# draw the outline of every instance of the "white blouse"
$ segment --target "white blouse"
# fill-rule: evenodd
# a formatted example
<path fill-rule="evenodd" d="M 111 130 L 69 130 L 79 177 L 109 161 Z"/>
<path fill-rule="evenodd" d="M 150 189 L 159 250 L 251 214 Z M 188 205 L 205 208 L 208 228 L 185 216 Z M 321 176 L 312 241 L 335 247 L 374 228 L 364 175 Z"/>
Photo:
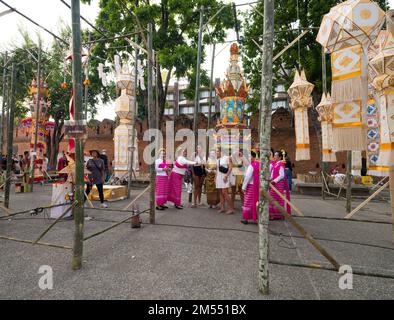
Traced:
<path fill-rule="evenodd" d="M 197 162 L 191 161 L 182 156 L 179 156 L 176 161 L 178 164 L 182 166 L 187 165 L 193 165 Z M 179 173 L 177 174 L 184 175 L 186 171 L 186 169 L 184 168 L 178 168 L 174 162 L 174 166 L 172 172 Z"/>
<path fill-rule="evenodd" d="M 273 179 L 273 175 L 272 164 L 270 164 L 271 177 L 271 181 L 277 183 L 283 179 L 285 178 L 285 171 L 282 165 L 280 168 L 279 175 L 276 179 Z"/>
<path fill-rule="evenodd" d="M 163 169 L 165 168 L 162 168 L 158 167 L 163 163 L 163 159 L 160 158 L 155 161 L 155 165 L 156 175 L 159 176 L 167 176 L 167 174 L 165 170 Z"/>
<path fill-rule="evenodd" d="M 246 190 L 248 185 L 250 184 L 253 185 L 253 183 L 254 169 L 252 165 L 249 165 L 247 169 L 245 174 L 243 183 L 242 188 L 242 190 Z"/>

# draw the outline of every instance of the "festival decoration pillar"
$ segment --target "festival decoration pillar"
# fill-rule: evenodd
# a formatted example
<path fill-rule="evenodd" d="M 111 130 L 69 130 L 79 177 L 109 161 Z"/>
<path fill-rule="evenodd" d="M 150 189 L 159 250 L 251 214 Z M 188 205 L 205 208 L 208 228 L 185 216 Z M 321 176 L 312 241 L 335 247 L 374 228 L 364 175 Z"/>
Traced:
<path fill-rule="evenodd" d="M 230 64 L 227 70 L 224 81 L 220 85 L 216 86 L 216 93 L 220 99 L 220 118 L 217 123 L 216 129 L 218 130 L 217 143 L 226 155 L 231 155 L 234 151 L 246 149 L 251 137 L 242 136 L 242 130 L 247 128 L 244 113 L 245 105 L 249 90 L 239 64 L 239 49 L 237 43 L 232 43 L 230 50 Z"/>
<path fill-rule="evenodd" d="M 322 137 L 322 158 L 323 162 L 337 162 L 335 151 L 333 149 L 332 123 L 333 115 L 333 107 L 330 94 L 323 93 L 322 99 L 320 103 L 316 108 L 319 115 L 318 119 L 321 123 Z"/>
<path fill-rule="evenodd" d="M 376 92 L 379 112 L 379 122 L 380 128 L 379 132 L 380 136 L 380 151 L 375 166 L 370 167 L 370 173 L 379 176 L 388 176 L 390 167 L 394 162 L 394 32 L 394 28 L 391 19 L 387 20 L 388 30 L 384 33 L 383 33 L 378 54 L 370 61 L 370 65 L 377 76 L 375 78 L 372 83 Z"/>
<path fill-rule="evenodd" d="M 335 149 L 339 151 L 346 150 L 363 151 L 366 147 L 366 138 L 364 124 L 366 120 L 366 112 L 368 101 L 368 59 L 367 55 L 368 47 L 375 41 L 384 22 L 384 12 L 375 2 L 368 0 L 347 0 L 334 7 L 324 17 L 316 40 L 324 47 L 325 51 L 331 53 L 332 74 L 333 78 L 332 85 L 332 100 L 334 104 L 333 135 Z"/>
<path fill-rule="evenodd" d="M 304 70 L 300 72 L 296 71 L 294 81 L 288 91 L 291 101 L 291 106 L 294 112 L 295 120 L 296 146 L 296 161 L 310 160 L 310 140 L 309 135 L 308 112 L 308 108 L 312 106 L 313 100 L 311 95 L 314 88 L 314 85 L 308 82 Z"/>
<path fill-rule="evenodd" d="M 132 134 L 135 129 L 132 124 L 134 115 L 133 110 L 135 95 L 134 78 L 125 63 L 122 67 L 117 67 L 116 82 L 117 89 L 121 92 L 120 96 L 115 100 L 115 112 L 119 118 L 120 125 L 115 130 L 114 142 L 115 166 L 114 172 L 116 177 L 120 179 L 126 177 L 130 170 L 131 154 L 131 146 Z M 135 172 L 138 168 L 138 142 L 137 135 L 135 132 L 134 153 L 133 159 L 134 159 L 133 169 Z"/>
<path fill-rule="evenodd" d="M 34 176 L 34 181 L 44 181 L 44 170 L 46 170 L 44 162 L 45 144 L 45 138 L 48 133 L 45 126 L 47 121 L 47 111 L 51 104 L 48 100 L 47 101 L 49 92 L 46 82 L 43 79 L 39 82 L 43 85 L 40 88 L 40 106 L 38 111 L 37 106 L 38 90 L 37 81 L 33 80 L 29 89 L 29 93 L 30 97 L 29 105 L 31 114 L 31 134 L 30 153 L 34 152 L 35 142 L 37 111 L 38 113 L 38 126 L 36 152 L 35 163 L 33 164 Z"/>

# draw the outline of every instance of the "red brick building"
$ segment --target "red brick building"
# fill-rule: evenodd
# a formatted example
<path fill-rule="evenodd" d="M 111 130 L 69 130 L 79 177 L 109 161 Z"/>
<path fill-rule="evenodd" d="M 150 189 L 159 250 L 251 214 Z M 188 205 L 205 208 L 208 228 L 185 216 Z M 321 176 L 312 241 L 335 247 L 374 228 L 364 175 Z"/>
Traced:
<path fill-rule="evenodd" d="M 274 113 L 272 119 L 272 147 L 276 150 L 286 149 L 291 159 L 295 159 L 295 132 L 292 123 L 292 114 L 287 109 L 279 108 Z M 96 120 L 89 121 L 88 132 L 88 137 L 85 147 L 85 153 L 92 149 L 106 149 L 108 156 L 111 161 L 114 157 L 114 131 L 116 127 L 116 122 L 106 119 L 101 122 Z M 320 146 L 317 133 L 310 116 L 309 130 L 311 149 L 311 160 L 307 161 L 293 162 L 294 173 L 306 173 L 320 170 Z M 174 121 L 175 132 L 184 128 L 193 129 L 193 117 L 183 114 L 178 116 L 174 120 L 173 116 L 164 116 L 164 120 L 162 126 L 162 130 L 165 142 L 165 131 L 166 121 Z M 14 134 L 14 150 L 19 154 L 23 154 L 24 151 L 29 150 L 30 137 L 25 129 L 17 127 Z M 147 118 L 143 121 L 137 123 L 137 130 L 139 142 L 139 160 L 141 172 L 148 172 L 148 166 L 142 161 L 143 151 L 149 142 L 143 142 L 143 136 L 148 127 Z M 252 117 L 251 121 L 252 137 L 253 141 L 258 142 L 259 115 Z M 200 113 L 198 121 L 198 128 L 207 129 L 208 120 L 206 116 Z M 346 154 L 343 152 L 337 155 L 339 167 L 344 171 L 346 160 Z M 60 145 L 60 151 L 67 150 L 68 142 L 65 138 Z M 175 142 L 175 148 L 182 143 L 180 142 Z M 213 118 L 211 123 L 216 123 Z"/>

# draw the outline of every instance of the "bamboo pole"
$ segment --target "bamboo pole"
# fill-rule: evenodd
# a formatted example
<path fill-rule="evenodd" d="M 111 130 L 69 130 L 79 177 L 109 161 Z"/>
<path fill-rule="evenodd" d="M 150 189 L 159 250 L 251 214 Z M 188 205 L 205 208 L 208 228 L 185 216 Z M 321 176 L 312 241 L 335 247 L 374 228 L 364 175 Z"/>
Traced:
<path fill-rule="evenodd" d="M 274 16 L 275 0 L 264 0 L 264 25 L 262 63 L 261 90 L 260 105 L 260 146 L 262 153 L 261 158 L 260 179 L 263 183 L 262 189 L 260 185 L 261 192 L 268 192 L 270 183 L 269 160 L 271 143 L 272 97 L 273 63 L 274 27 Z M 259 289 L 262 294 L 269 295 L 269 272 L 268 268 L 269 260 L 269 239 L 267 227 L 269 223 L 268 202 L 262 197 L 260 197 L 259 204 Z"/>
<path fill-rule="evenodd" d="M 359 205 L 352 211 L 343 218 L 348 219 L 349 219 L 364 207 L 373 199 L 379 194 L 388 186 L 389 186 L 390 181 L 388 181 L 376 191 L 368 198 L 363 202 Z"/>
<path fill-rule="evenodd" d="M 83 241 L 89 240 L 90 239 L 94 237 L 104 233 L 126 222 L 132 218 L 141 214 L 139 213 L 137 214 L 133 214 L 133 215 L 126 218 L 120 221 L 113 225 L 102 230 L 91 235 L 86 237 Z"/>
<path fill-rule="evenodd" d="M 283 200 L 284 200 L 286 204 L 290 206 L 297 214 L 298 216 L 303 217 L 304 217 L 304 214 L 292 203 L 280 192 L 279 191 L 274 185 L 270 184 L 270 186 L 275 193 Z"/>
<path fill-rule="evenodd" d="M 16 96 L 15 98 L 16 92 L 16 76 L 17 78 L 16 70 L 16 66 L 15 62 L 12 63 L 11 82 L 11 90 L 9 98 L 9 102 L 10 102 L 8 107 L 9 113 L 7 131 L 8 129 L 7 146 L 7 157 L 6 178 L 6 182 L 4 196 L 4 207 L 9 209 L 9 203 L 11 184 L 11 177 L 12 171 L 11 173 L 12 165 L 13 141 L 14 121 L 15 109 L 16 107 L 15 102 Z"/>
<path fill-rule="evenodd" d="M 264 198 L 265 198 L 269 201 L 268 202 L 275 206 L 289 221 L 301 234 L 305 239 L 309 242 L 333 265 L 336 270 L 339 270 L 340 266 L 340 265 L 318 242 L 299 224 L 298 224 L 292 216 L 288 214 L 286 210 L 276 201 L 269 195 L 270 194 L 263 189 L 262 188 L 261 192 Z"/>
<path fill-rule="evenodd" d="M 32 155 L 30 166 L 30 191 L 33 192 L 35 168 L 36 167 L 37 151 L 38 136 L 39 124 L 39 115 L 41 104 L 40 105 L 41 99 L 41 88 L 43 84 L 41 82 L 41 40 L 39 39 L 38 49 L 37 70 L 37 94 L 36 98 L 37 98 L 35 122 L 34 145 L 33 149 L 34 151 Z"/>
<path fill-rule="evenodd" d="M 214 83 L 214 78 L 213 80 L 214 74 L 215 52 L 216 50 L 216 43 L 214 43 L 213 46 L 211 65 L 210 80 L 210 86 L 209 91 L 210 89 L 209 96 L 209 102 L 208 121 L 207 129 L 208 131 L 211 127 L 212 107 L 213 98 L 212 94 Z M 209 144 L 210 140 L 208 135 L 207 137 L 206 148 L 206 158 L 208 158 L 209 154 L 210 145 Z"/>
<path fill-rule="evenodd" d="M 146 191 L 150 189 L 150 184 L 148 187 L 143 190 L 140 194 L 127 205 L 123 210 L 128 210 L 141 196 L 142 198 L 143 193 L 144 195 Z"/>
<path fill-rule="evenodd" d="M 148 26 L 148 108 L 149 112 L 148 113 L 149 129 L 152 130 L 156 129 L 155 108 L 155 104 L 153 98 L 153 25 L 150 23 Z M 155 198 L 156 182 L 156 178 L 155 161 L 151 161 L 150 170 L 150 223 L 154 224 L 155 222 L 156 199 Z M 155 147 L 155 154 L 158 151 Z M 158 135 L 154 138 L 158 140 Z M 156 144 L 157 145 L 157 140 Z"/>
<path fill-rule="evenodd" d="M 38 241 L 42 239 L 59 221 L 68 213 L 75 207 L 76 203 L 74 202 L 71 206 L 64 211 L 52 224 L 45 229 L 33 243 L 33 245 L 38 243 Z"/>
<path fill-rule="evenodd" d="M 392 241 L 394 244 L 394 166 L 391 166 L 390 169 L 389 177 L 390 187 L 390 193 L 391 205 L 392 223 Z"/>
<path fill-rule="evenodd" d="M 6 65 L 8 58 L 8 54 L 9 53 L 5 52 L 3 67 L 3 80 L 2 99 L 3 97 L 2 104 L 1 119 L 0 140 L 0 154 L 1 158 L 3 156 L 4 136 L 4 130 L 6 122 L 5 119 L 5 110 L 7 98 L 6 99 L 7 93 L 7 88 L 8 84 L 7 77 L 7 69 Z"/>
<path fill-rule="evenodd" d="M 76 152 L 75 165 L 75 200 L 77 203 L 73 210 L 75 225 L 73 252 L 72 266 L 73 270 L 79 270 L 82 266 L 83 244 L 84 218 L 84 155 L 83 151 L 84 147 L 81 138 L 77 136 L 75 139 L 75 148 Z M 81 32 L 80 9 L 80 0 L 72 0 L 71 3 L 72 25 L 72 35 L 73 51 L 72 68 L 75 116 L 76 122 L 80 122 L 84 119 L 82 92 L 82 69 L 81 46 Z"/>
<path fill-rule="evenodd" d="M 198 122 L 198 115 L 200 104 L 200 77 L 201 67 L 202 45 L 202 38 L 204 18 L 204 8 L 202 5 L 200 8 L 199 30 L 198 37 L 198 47 L 197 58 L 196 73 L 195 96 L 194 110 L 193 123 L 193 129 L 195 136 L 195 143 L 194 148 L 196 149 L 197 148 L 198 138 L 198 133 L 197 135 L 198 130 L 197 126 Z"/>
<path fill-rule="evenodd" d="M 137 46 L 135 49 L 134 73 L 134 95 L 135 95 L 134 99 L 132 117 L 132 125 L 131 148 L 130 163 L 128 177 L 128 189 L 127 198 L 129 199 L 131 198 L 131 194 L 132 178 L 134 169 L 133 164 L 134 166 L 135 141 L 136 135 L 136 121 L 138 110 L 137 94 L 138 82 L 138 64 L 139 50 Z M 135 43 L 138 43 L 138 35 L 135 35 Z"/>
<path fill-rule="evenodd" d="M 346 212 L 349 213 L 352 211 L 352 205 L 351 201 L 352 191 L 352 177 L 351 173 L 352 163 L 352 151 L 347 151 L 347 162 L 346 177 L 347 181 L 346 192 Z"/>
<path fill-rule="evenodd" d="M 28 240 L 20 239 L 12 237 L 2 236 L 0 234 L 0 239 L 5 240 L 13 241 L 18 242 L 33 244 L 33 242 L 32 240 Z M 38 242 L 34 244 L 45 246 L 59 248 L 70 250 L 72 250 L 72 247 L 59 245 L 43 242 Z"/>

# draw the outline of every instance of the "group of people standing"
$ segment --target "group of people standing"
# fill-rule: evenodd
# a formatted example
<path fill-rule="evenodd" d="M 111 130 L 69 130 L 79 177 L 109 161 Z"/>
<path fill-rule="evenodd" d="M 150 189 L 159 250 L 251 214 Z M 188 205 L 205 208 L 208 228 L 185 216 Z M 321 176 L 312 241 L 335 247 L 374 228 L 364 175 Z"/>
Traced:
<path fill-rule="evenodd" d="M 176 160 L 172 163 L 167 160 L 165 148 L 159 151 L 159 158 L 155 161 L 156 175 L 156 210 L 164 210 L 168 208 L 167 202 L 172 202 L 177 209 L 183 209 L 182 202 L 182 186 L 185 175 L 191 172 L 193 183 L 193 202 L 190 208 L 205 207 L 201 200 L 204 186 L 208 208 L 216 208 L 218 212 L 230 215 L 235 213 L 235 198 L 238 193 L 242 203 L 242 224 L 257 223 L 258 213 L 257 207 L 259 199 L 260 167 L 259 153 L 255 150 L 251 150 L 250 157 L 246 157 L 242 151 L 236 152 L 229 156 L 224 154 L 223 149 L 211 150 L 207 159 L 204 155 L 202 147 L 198 144 L 196 152 L 191 159 L 187 159 L 187 149 L 178 149 Z M 285 198 L 290 202 L 291 179 L 292 174 L 291 162 L 284 150 L 276 152 L 272 150 L 270 160 L 271 183 L 270 194 L 290 215 L 291 210 L 289 205 L 285 203 Z M 269 211 L 270 219 L 282 219 L 283 215 L 274 205 L 270 204 Z"/>

